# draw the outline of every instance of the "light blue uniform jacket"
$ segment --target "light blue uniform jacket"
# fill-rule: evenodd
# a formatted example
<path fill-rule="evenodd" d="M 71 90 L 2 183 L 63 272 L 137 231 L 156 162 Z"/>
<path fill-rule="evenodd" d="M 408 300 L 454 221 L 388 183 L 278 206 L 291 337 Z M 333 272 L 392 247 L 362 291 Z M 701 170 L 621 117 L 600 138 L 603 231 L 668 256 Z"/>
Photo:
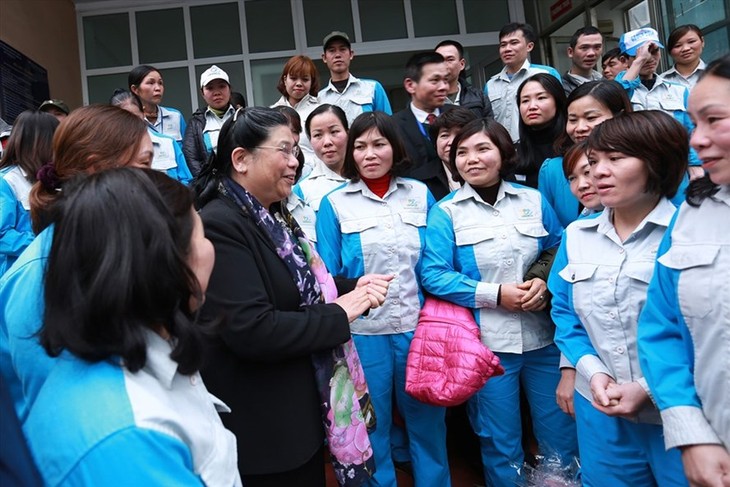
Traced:
<path fill-rule="evenodd" d="M 53 236 L 53 226 L 47 228 L 39 234 L 0 280 L 0 371 L 7 383 L 21 425 L 45 380 L 55 360 L 48 356 L 35 335 L 41 328 L 44 310 L 44 276 Z"/>
<path fill-rule="evenodd" d="M 0 171 L 0 277 L 5 273 L 35 237 L 31 225 L 29 199 L 29 193 L 32 185 L 25 177 L 24 171 L 19 166 L 11 166 Z"/>
<path fill-rule="evenodd" d="M 727 224 L 730 220 L 730 188 L 724 185 L 718 193 L 704 200 L 698 209 L 686 204 L 680 207 L 659 248 L 655 272 L 648 290 L 647 301 L 639 322 L 638 346 L 641 367 L 663 419 L 666 448 L 697 444 L 722 444 L 730 450 L 730 281 L 727 276 L 730 265 L 730 235 Z"/>
<path fill-rule="evenodd" d="M 540 312 L 510 312 L 496 304 L 501 283 L 521 283 L 525 274 L 543 250 L 558 246 L 562 229 L 554 212 L 537 190 L 503 180 L 494 206 L 485 203 L 468 183 L 443 199 L 430 211 L 426 233 L 426 246 L 423 259 L 422 282 L 425 290 L 436 296 L 474 310 L 475 318 L 480 325 L 482 341 L 495 352 L 521 353 L 542 348 L 553 342 L 553 327 L 547 314 Z"/>
<path fill-rule="evenodd" d="M 237 467 L 236 438 L 224 428 L 217 411 L 230 411 L 223 403 L 207 392 L 198 372 L 186 377 L 177 372 L 177 364 L 170 359 L 171 344 L 149 330 L 145 334 L 147 341 L 147 364 L 134 374 L 119 365 L 117 359 L 90 363 L 65 352 L 56 360 L 23 426 L 23 430 L 34 458 L 46 484 L 50 486 L 102 485 L 131 486 L 185 486 L 200 485 L 230 487 L 241 485 Z"/>
<path fill-rule="evenodd" d="M 318 250 L 327 267 L 333 275 L 351 278 L 357 278 L 368 273 L 392 274 L 396 276 L 390 283 L 387 299 L 381 307 L 370 311 L 367 317 L 351 323 L 352 333 L 367 335 L 381 335 L 407 332 L 415 329 L 423 299 L 420 287 L 421 260 L 428 211 L 435 202 L 424 183 L 412 179 L 396 177 L 392 179 L 389 188 L 382 199 L 370 191 L 363 181 L 351 182 L 333 191 L 322 200 L 317 217 Z"/>
<path fill-rule="evenodd" d="M 659 244 L 677 208 L 663 197 L 656 206 L 622 243 L 612 224 L 612 210 L 606 210 L 595 217 L 578 220 L 568 226 L 554 261 L 548 284 L 552 295 L 552 318 L 556 325 L 555 341 L 562 353 L 577 369 L 576 390 L 586 399 L 591 400 L 590 379 L 597 373 L 603 373 L 612 377 L 617 383 L 638 382 L 648 393 L 649 389 L 640 368 L 636 340 L 638 319 L 645 302 L 647 289 L 653 270 Z M 638 413 L 639 422 L 661 424 L 658 413 L 654 407 L 648 407 Z"/>

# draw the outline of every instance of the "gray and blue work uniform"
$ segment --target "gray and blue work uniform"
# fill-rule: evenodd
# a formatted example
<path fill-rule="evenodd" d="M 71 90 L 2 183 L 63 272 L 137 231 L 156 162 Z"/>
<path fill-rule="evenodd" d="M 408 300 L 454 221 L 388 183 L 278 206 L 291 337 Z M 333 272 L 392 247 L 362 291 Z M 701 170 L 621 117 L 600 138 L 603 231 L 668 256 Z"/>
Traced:
<path fill-rule="evenodd" d="M 317 96 L 320 103 L 325 103 L 338 106 L 343 109 L 347 117 L 348 123 L 351 124 L 357 116 L 365 112 L 380 111 L 392 116 L 392 111 L 390 103 L 382 84 L 375 80 L 358 78 L 350 74 L 346 86 L 342 92 L 337 91 L 331 80 L 324 88 L 320 90 Z"/>
<path fill-rule="evenodd" d="M 700 444 L 716 444 L 730 451 L 730 282 L 726 277 L 730 264 L 730 235 L 727 224 L 730 220 L 730 186 L 724 184 L 716 194 L 706 198 L 699 207 L 681 206 L 659 247 L 658 260 L 639 325 L 638 344 L 640 364 L 663 420 L 665 445 L 675 451 L 678 447 Z"/>
<path fill-rule="evenodd" d="M 446 443 L 445 408 L 424 404 L 405 393 L 405 371 L 408 352 L 423 301 L 420 285 L 421 259 L 428 211 L 435 202 L 424 183 L 411 179 L 394 177 L 382 198 L 374 194 L 363 181 L 351 182 L 333 191 L 322 200 L 317 217 L 318 250 L 332 275 L 353 278 L 369 273 L 391 274 L 396 277 L 391 281 L 386 299 L 383 305 L 351 323 L 351 331 L 362 363 L 378 422 L 375 432 L 370 435 L 376 464 L 373 485 L 396 487 L 396 476 L 391 454 L 392 409 L 394 396 L 405 421 L 415 482 L 418 486 L 449 487 L 450 479 Z"/>
<path fill-rule="evenodd" d="M 624 241 L 619 237 L 613 225 L 613 209 L 607 209 L 594 217 L 578 220 L 568 226 L 553 264 L 548 284 L 552 295 L 552 317 L 556 325 L 555 340 L 560 350 L 577 371 L 574 401 L 584 486 L 616 485 L 642 485 L 681 486 L 686 484 L 678 451 L 666 452 L 663 446 L 661 421 L 658 410 L 649 400 L 633 420 L 606 415 L 592 406 L 591 379 L 598 373 L 606 374 L 618 384 L 636 383 L 650 396 L 649 388 L 640 367 L 637 346 L 637 326 L 653 271 L 658 246 L 677 208 L 667 198 L 661 198 L 656 206 Z"/>
<path fill-rule="evenodd" d="M 574 421 L 559 409 L 555 399 L 555 391 L 560 380 L 560 354 L 553 342 L 553 326 L 546 312 L 528 312 L 510 311 L 498 304 L 501 284 L 522 284 L 524 276 L 543 250 L 558 246 L 563 229 L 553 211 L 538 191 L 518 184 L 502 181 L 494 205 L 485 202 L 468 183 L 439 201 L 429 214 L 422 270 L 422 282 L 425 290 L 437 297 L 472 309 L 481 331 L 481 341 L 498 355 L 506 374 L 491 379 L 466 405 L 473 429 L 480 440 L 482 461 L 487 485 L 498 487 L 512 487 L 522 481 L 520 471 L 524 458 L 521 440 L 520 389 L 524 390 L 531 407 L 534 428 L 542 452 L 546 454 L 557 452 L 567 464 L 577 455 L 577 448 Z"/>

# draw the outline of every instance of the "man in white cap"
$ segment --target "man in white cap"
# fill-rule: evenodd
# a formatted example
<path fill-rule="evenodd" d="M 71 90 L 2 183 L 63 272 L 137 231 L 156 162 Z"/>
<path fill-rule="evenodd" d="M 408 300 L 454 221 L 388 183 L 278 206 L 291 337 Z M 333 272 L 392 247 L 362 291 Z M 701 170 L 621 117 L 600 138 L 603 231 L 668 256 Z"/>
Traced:
<path fill-rule="evenodd" d="M 660 50 L 664 48 L 655 29 L 646 27 L 627 32 L 621 36 L 619 43 L 619 49 L 629 57 L 629 69 L 618 74 L 615 79 L 626 89 L 634 110 L 660 110 L 672 116 L 686 128 L 689 134 L 693 131 L 694 126 L 687 111 L 687 103 L 689 92 L 684 86 L 667 81 L 657 71 L 661 55 Z M 700 161 L 694 150 L 690 150 L 689 171 L 690 179 L 703 176 L 703 172 Z"/>
<path fill-rule="evenodd" d="M 207 106 L 194 112 L 188 123 L 183 140 L 183 152 L 191 172 L 195 177 L 207 161 L 210 154 L 216 150 L 219 132 L 224 122 L 234 114 L 235 110 L 230 103 L 231 89 L 228 74 L 217 66 L 214 65 L 202 73 L 200 80 L 200 89 Z"/>
<path fill-rule="evenodd" d="M 354 55 L 348 35 L 340 31 L 333 31 L 324 38 L 322 59 L 330 72 L 330 81 L 317 95 L 319 102 L 337 105 L 345 111 L 349 124 L 361 113 L 369 111 L 382 111 L 390 115 L 392 112 L 389 100 L 383 87 L 378 81 L 358 78 L 351 74 L 349 68 Z"/>

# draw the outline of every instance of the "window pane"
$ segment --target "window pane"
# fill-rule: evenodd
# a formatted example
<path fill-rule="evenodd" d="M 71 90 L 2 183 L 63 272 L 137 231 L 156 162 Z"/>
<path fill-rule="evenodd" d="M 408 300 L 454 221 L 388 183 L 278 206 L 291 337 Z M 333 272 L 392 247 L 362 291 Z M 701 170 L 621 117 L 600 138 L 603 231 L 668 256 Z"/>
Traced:
<path fill-rule="evenodd" d="M 411 0 L 415 34 L 416 37 L 422 37 L 442 35 L 451 35 L 459 33 L 458 23 L 455 2 L 452 0 Z"/>
<path fill-rule="evenodd" d="M 229 77 L 232 92 L 239 92 L 245 95 L 246 90 L 243 66 L 242 62 L 230 62 L 228 63 L 216 63 L 214 64 L 227 73 Z M 199 82 L 201 74 L 212 65 L 207 64 L 205 65 L 199 65 L 195 67 L 196 77 L 195 76 L 198 98 L 198 107 L 205 107 L 206 105 L 202 95 Z"/>
<path fill-rule="evenodd" d="M 491 0 L 488 2 L 481 0 L 463 0 L 467 32 L 472 33 L 498 31 L 505 25 L 510 22 L 508 4 L 506 0 Z"/>
<path fill-rule="evenodd" d="M 162 103 L 163 106 L 174 108 L 182 112 L 184 118 L 187 120 L 192 113 L 190 95 L 190 90 L 188 74 L 188 68 L 182 67 L 183 68 L 161 69 L 160 73 L 164 81 L 164 95 Z"/>
<path fill-rule="evenodd" d="M 694 24 L 702 28 L 719 21 L 725 20 L 726 16 L 725 4 L 725 0 L 706 0 L 702 1 L 678 0 L 672 0 L 672 8 L 674 16 L 674 21 L 673 25 L 678 26 L 684 24 Z"/>
<path fill-rule="evenodd" d="M 359 9 L 363 40 L 366 41 L 374 41 L 392 39 L 407 38 L 407 31 L 405 21 L 404 5 L 402 0 L 359 0 Z"/>
<path fill-rule="evenodd" d="M 204 6 L 190 7 L 194 54 L 196 58 L 241 54 L 242 50 L 238 5 L 233 3 Z"/>
<path fill-rule="evenodd" d="M 254 99 L 254 104 L 258 106 L 271 106 L 282 96 L 276 88 L 284 65 L 289 58 L 280 58 L 278 59 L 272 59 L 252 61 L 251 65 Z"/>
<path fill-rule="evenodd" d="M 88 91 L 90 104 L 97 103 L 108 104 L 113 93 L 117 88 L 127 89 L 127 73 L 93 76 L 88 76 Z"/>
<path fill-rule="evenodd" d="M 708 62 L 716 59 L 723 55 L 726 55 L 730 49 L 730 32 L 727 26 L 704 35 L 705 47 L 703 51 L 702 58 Z"/>
<path fill-rule="evenodd" d="M 322 40 L 326 35 L 335 30 L 342 31 L 348 34 L 352 43 L 354 40 L 354 30 L 352 20 L 351 2 L 347 1 L 332 2 L 331 0 L 305 0 L 303 1 L 307 40 L 307 45 L 311 47 L 322 46 Z"/>
<path fill-rule="evenodd" d="M 185 29 L 182 8 L 172 9 L 136 12 L 136 25 L 140 64 L 151 64 L 159 62 L 177 61 L 187 59 Z"/>
<path fill-rule="evenodd" d="M 295 45 L 290 0 L 249 0 L 245 2 L 247 31 L 250 52 L 262 52 L 294 49 Z"/>
<path fill-rule="evenodd" d="M 84 39 L 86 62 L 86 69 L 104 68 L 132 64 L 131 45 L 131 40 L 129 26 L 129 18 L 127 13 L 84 17 L 83 22 Z"/>

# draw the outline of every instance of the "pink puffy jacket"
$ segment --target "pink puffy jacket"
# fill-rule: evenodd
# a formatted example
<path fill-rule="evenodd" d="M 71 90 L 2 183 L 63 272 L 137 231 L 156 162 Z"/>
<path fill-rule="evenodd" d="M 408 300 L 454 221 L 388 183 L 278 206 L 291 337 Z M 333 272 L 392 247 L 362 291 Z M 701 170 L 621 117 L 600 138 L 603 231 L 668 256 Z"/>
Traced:
<path fill-rule="evenodd" d="M 425 403 L 441 406 L 453 406 L 463 403 L 478 391 L 490 377 L 503 374 L 504 370 L 499 362 L 499 358 L 481 342 L 479 329 L 470 310 L 449 302 L 427 296 L 409 351 L 406 372 L 406 393 Z"/>

